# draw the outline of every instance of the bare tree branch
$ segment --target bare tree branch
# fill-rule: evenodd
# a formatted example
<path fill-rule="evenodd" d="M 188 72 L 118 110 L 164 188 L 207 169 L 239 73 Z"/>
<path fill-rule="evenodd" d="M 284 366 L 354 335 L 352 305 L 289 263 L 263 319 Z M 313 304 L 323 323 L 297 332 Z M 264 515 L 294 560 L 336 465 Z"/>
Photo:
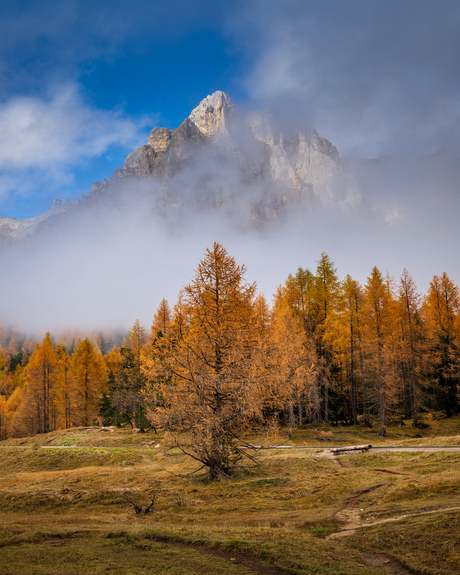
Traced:
<path fill-rule="evenodd" d="M 153 495 L 151 502 L 148 506 L 144 508 L 139 506 L 128 498 L 124 492 L 122 495 L 124 498 L 130 505 L 134 510 L 137 515 L 144 515 L 148 514 L 154 505 L 157 497 L 157 493 L 156 491 Z"/>

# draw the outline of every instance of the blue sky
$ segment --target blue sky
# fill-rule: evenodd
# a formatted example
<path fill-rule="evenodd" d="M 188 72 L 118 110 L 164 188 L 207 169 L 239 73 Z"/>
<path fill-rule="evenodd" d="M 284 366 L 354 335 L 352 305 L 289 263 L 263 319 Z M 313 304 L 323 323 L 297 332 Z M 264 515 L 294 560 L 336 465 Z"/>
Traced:
<path fill-rule="evenodd" d="M 460 150 L 460 3 L 456 0 L 227 0 L 222 2 L 173 0 L 166 3 L 155 0 L 98 0 L 17 0 L 11 4 L 3 0 L 0 35 L 0 217 L 28 218 L 49 209 L 53 197 L 75 199 L 88 192 L 93 181 L 109 177 L 134 148 L 146 142 L 150 129 L 157 125 L 175 128 L 205 96 L 219 89 L 228 93 L 239 106 L 274 107 L 288 120 L 312 126 L 339 148 L 340 154 L 374 158 L 382 154 L 413 156 L 431 153 L 444 148 Z"/>

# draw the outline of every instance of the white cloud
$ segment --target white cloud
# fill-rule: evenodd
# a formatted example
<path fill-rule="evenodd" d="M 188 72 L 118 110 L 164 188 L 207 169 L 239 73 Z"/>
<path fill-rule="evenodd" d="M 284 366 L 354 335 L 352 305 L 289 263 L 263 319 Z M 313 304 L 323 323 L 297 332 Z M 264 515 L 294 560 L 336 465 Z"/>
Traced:
<path fill-rule="evenodd" d="M 12 196 L 33 199 L 35 215 L 48 205 L 53 196 L 61 197 L 78 196 L 87 192 L 92 181 L 82 182 L 82 190 L 76 183 L 77 171 L 91 165 L 94 160 L 105 155 L 107 167 L 111 171 L 120 165 L 113 166 L 107 155 L 114 151 L 117 158 L 122 150 L 127 154 L 147 140 L 145 126 L 150 127 L 155 124 L 156 117 L 131 118 L 125 115 L 121 109 L 103 110 L 90 105 L 84 101 L 74 83 L 59 87 L 47 98 L 16 96 L 0 106 L 0 204 L 6 205 Z"/>
<path fill-rule="evenodd" d="M 83 101 L 74 84 L 58 87 L 48 100 L 31 97 L 14 97 L 0 107 L 0 169 L 8 170 L 17 169 L 37 169 L 49 171 L 77 165 L 84 159 L 101 155 L 113 146 L 121 146 L 128 149 L 140 143 L 140 129 L 146 125 L 146 119 L 136 120 L 124 117 L 120 110 L 101 110 L 90 106 Z"/>

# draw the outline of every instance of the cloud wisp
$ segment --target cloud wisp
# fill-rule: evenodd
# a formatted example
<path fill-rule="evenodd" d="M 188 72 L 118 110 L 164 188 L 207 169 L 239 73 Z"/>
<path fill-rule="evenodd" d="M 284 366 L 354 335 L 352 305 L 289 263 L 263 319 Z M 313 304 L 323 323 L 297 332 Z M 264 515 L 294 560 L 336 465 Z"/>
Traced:
<path fill-rule="evenodd" d="M 154 121 L 153 117 L 135 119 L 126 117 L 121 110 L 102 110 L 94 107 L 84 101 L 76 85 L 68 84 L 56 88 L 48 98 L 18 96 L 0 105 L 0 172 L 1 176 L 0 195 L 6 196 L 13 190 L 25 195 L 31 194 L 36 187 L 37 180 L 52 187 L 67 183 L 72 177 L 72 171 L 77 167 L 106 153 L 116 147 L 128 150 L 140 144 L 145 127 Z M 33 179 L 33 189 L 32 182 L 27 186 L 27 179 Z"/>

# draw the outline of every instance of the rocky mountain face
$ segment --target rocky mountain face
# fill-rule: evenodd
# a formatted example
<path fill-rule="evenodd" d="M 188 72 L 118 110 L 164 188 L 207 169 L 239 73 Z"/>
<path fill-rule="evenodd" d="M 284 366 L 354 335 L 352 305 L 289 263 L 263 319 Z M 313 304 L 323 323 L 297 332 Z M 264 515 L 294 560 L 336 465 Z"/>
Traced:
<path fill-rule="evenodd" d="M 29 236 L 65 212 L 116 202 L 121 198 L 134 202 L 140 189 L 144 197 L 148 196 L 151 209 L 158 213 L 193 212 L 199 210 L 219 210 L 233 215 L 241 221 L 260 223 L 279 216 L 285 209 L 343 204 L 353 206 L 360 199 L 343 167 L 336 148 L 312 129 L 299 128 L 288 130 L 280 128 L 271 111 L 244 114 L 239 112 L 227 94 L 218 91 L 204 99 L 176 129 L 156 127 L 152 130 L 147 143 L 128 155 L 123 165 L 109 179 L 94 183 L 91 192 L 74 206 L 69 202 L 56 200 L 51 210 L 34 218 L 22 221 L 9 218 L 0 218 L 0 246 Z"/>
<path fill-rule="evenodd" d="M 344 171 L 336 148 L 312 129 L 300 129 L 284 131 L 277 126 L 276 120 L 270 112 L 242 114 L 236 109 L 231 99 L 224 92 L 215 92 L 200 103 L 176 130 L 155 127 L 151 132 L 148 142 L 130 154 L 121 169 L 117 170 L 109 180 L 93 184 L 92 196 L 101 196 L 124 180 L 154 180 L 157 185 L 161 182 L 161 197 L 158 202 L 163 206 L 180 206 L 190 209 L 204 208 L 235 209 L 235 203 L 244 203 L 247 217 L 262 219 L 276 217 L 281 209 L 293 202 L 313 206 L 340 202 L 353 203 L 357 196 L 348 183 L 344 191 Z"/>

